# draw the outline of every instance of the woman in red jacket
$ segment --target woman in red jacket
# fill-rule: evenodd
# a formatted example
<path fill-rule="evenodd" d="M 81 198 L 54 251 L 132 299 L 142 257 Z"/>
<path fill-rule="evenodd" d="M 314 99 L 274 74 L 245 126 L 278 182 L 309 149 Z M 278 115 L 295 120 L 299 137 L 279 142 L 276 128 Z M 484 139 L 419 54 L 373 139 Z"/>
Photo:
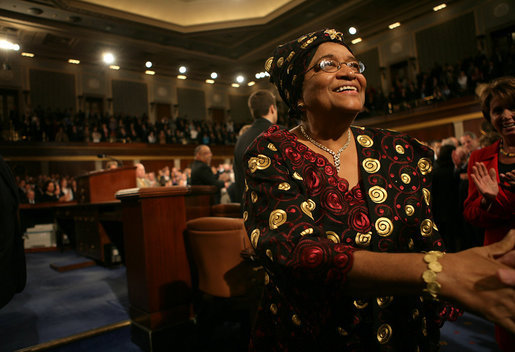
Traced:
<path fill-rule="evenodd" d="M 486 87 L 481 95 L 483 115 L 501 135 L 501 139 L 489 146 L 473 152 L 470 157 L 468 168 L 469 181 L 468 197 L 464 204 L 464 215 L 467 221 L 477 226 L 485 228 L 485 245 L 500 241 L 504 238 L 510 229 L 515 227 L 515 121 L 514 117 L 515 97 L 515 77 L 505 77 L 496 80 Z M 515 337 L 496 325 L 496 336 L 502 351 L 515 351 Z"/>

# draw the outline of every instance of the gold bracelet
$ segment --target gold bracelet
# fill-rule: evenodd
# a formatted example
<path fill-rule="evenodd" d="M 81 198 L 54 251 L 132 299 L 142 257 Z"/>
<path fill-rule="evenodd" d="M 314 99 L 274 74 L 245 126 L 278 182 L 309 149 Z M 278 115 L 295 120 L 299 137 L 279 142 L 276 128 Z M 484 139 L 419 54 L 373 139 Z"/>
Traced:
<path fill-rule="evenodd" d="M 441 289 L 441 285 L 437 280 L 437 273 L 442 272 L 442 265 L 438 261 L 445 253 L 438 251 L 430 251 L 425 254 L 423 258 L 424 262 L 428 264 L 427 269 L 423 272 L 422 276 L 423 280 L 426 284 L 426 288 L 423 292 L 427 292 L 433 299 L 438 300 L 438 295 Z"/>

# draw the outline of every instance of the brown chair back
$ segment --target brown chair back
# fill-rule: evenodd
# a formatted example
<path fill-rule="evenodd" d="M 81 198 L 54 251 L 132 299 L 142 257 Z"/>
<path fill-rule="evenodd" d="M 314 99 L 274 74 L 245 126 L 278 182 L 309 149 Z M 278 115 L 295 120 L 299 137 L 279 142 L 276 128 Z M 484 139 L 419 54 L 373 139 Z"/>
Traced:
<path fill-rule="evenodd" d="M 191 251 L 192 259 L 196 267 L 198 275 L 198 289 L 210 295 L 224 298 L 245 295 L 248 285 L 248 273 L 252 271 L 250 264 L 244 262 L 241 256 L 241 251 L 250 246 L 242 219 L 222 217 L 203 217 L 187 221 L 186 237 Z"/>

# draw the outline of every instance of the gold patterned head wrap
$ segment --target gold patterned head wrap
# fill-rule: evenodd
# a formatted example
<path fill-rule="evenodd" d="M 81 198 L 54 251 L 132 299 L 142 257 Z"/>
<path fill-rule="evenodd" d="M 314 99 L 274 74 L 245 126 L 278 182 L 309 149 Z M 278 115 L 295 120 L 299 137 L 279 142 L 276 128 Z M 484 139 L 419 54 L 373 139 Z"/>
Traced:
<path fill-rule="evenodd" d="M 270 75 L 270 82 L 275 84 L 278 90 L 280 95 L 289 108 L 289 116 L 296 119 L 300 117 L 302 112 L 299 109 L 297 105 L 302 93 L 302 85 L 305 73 L 311 60 L 315 53 L 318 46 L 326 42 L 334 42 L 343 45 L 352 53 L 351 49 L 344 43 L 343 34 L 333 29 L 326 29 L 307 34 L 287 43 L 278 46 L 273 52 L 273 56 L 268 59 L 265 64 L 265 69 Z"/>

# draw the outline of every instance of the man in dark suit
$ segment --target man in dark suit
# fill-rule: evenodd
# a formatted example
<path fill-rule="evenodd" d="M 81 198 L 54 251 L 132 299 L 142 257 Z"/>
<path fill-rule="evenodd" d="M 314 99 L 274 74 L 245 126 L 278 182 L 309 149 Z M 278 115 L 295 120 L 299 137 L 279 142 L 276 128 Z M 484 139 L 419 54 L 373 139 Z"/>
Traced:
<path fill-rule="evenodd" d="M 208 145 L 198 145 L 194 151 L 194 160 L 191 166 L 191 185 L 212 185 L 217 187 L 219 191 L 226 186 L 225 183 L 229 181 L 230 177 L 227 173 L 222 173 L 219 175 L 213 173 L 210 166 L 212 157 L 213 155 Z M 220 191 L 215 198 L 215 203 L 220 203 Z"/>
<path fill-rule="evenodd" d="M 0 225 L 1 229 L 0 234 L 0 308 L 6 305 L 12 298 L 15 293 L 19 293 L 24 289 L 26 281 L 26 267 L 22 235 L 19 221 L 18 210 L 19 201 L 18 196 L 18 189 L 10 169 L 0 155 Z"/>
<path fill-rule="evenodd" d="M 245 177 L 244 172 L 243 157 L 245 152 L 248 147 L 259 135 L 273 124 L 277 124 L 277 108 L 275 96 L 269 90 L 258 90 L 251 94 L 248 100 L 248 105 L 254 121 L 250 128 L 238 138 L 235 148 L 234 157 L 234 165 L 235 183 L 233 201 L 237 202 L 241 202 L 244 188 L 244 181 Z"/>

